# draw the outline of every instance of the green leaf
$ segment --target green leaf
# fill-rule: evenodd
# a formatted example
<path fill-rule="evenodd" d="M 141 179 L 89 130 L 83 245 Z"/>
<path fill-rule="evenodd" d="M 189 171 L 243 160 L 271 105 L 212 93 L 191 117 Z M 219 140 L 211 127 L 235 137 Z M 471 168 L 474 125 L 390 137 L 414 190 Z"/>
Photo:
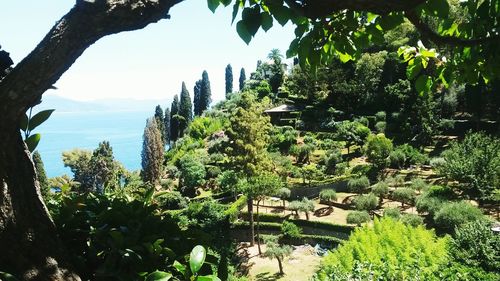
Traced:
<path fill-rule="evenodd" d="M 236 1 L 234 5 L 233 6 L 232 18 L 231 25 L 234 23 L 234 19 L 235 20 L 239 10 L 241 1 Z"/>
<path fill-rule="evenodd" d="M 197 281 L 222 281 L 216 276 L 212 275 L 209 275 L 205 276 L 198 276 Z"/>
<path fill-rule="evenodd" d="M 380 21 L 379 23 L 382 28 L 387 31 L 392 29 L 404 22 L 404 18 L 402 14 L 398 14 L 393 13 L 380 17 Z"/>
<path fill-rule="evenodd" d="M 424 49 L 420 49 L 419 52 L 422 56 L 427 57 L 434 57 L 432 58 L 436 57 L 436 51 L 434 49 L 428 50 Z"/>
<path fill-rule="evenodd" d="M 268 13 L 267 12 L 263 12 L 262 14 L 261 12 L 261 16 L 262 26 L 263 30 L 267 32 L 273 25 L 273 20 L 272 16 Z"/>
<path fill-rule="evenodd" d="M 240 20 L 237 24 L 236 26 L 237 32 L 241 39 L 248 45 L 250 42 L 252 37 L 248 31 L 248 30 L 243 20 Z"/>
<path fill-rule="evenodd" d="M 46 110 L 38 112 L 38 113 L 31 117 L 30 121 L 29 119 L 28 130 L 31 131 L 47 120 L 55 110 L 53 109 L 49 110 Z"/>
<path fill-rule="evenodd" d="M 408 65 L 406 72 L 407 76 L 408 79 L 411 80 L 415 79 L 420 73 L 423 68 L 422 64 L 420 63 L 415 63 L 411 65 Z"/>
<path fill-rule="evenodd" d="M 41 138 L 41 135 L 37 133 L 30 136 L 25 140 L 25 142 L 30 152 L 33 152 L 36 148 Z"/>
<path fill-rule="evenodd" d="M 415 82 L 415 87 L 418 93 L 422 96 L 430 91 L 432 84 L 432 79 L 430 76 L 426 75 L 420 75 Z"/>
<path fill-rule="evenodd" d="M 27 114 L 24 114 L 21 118 L 20 125 L 20 129 L 25 132 L 26 132 L 28 125 L 28 118 Z"/>
<path fill-rule="evenodd" d="M 271 11 L 275 19 L 283 26 L 289 21 L 291 17 L 291 13 L 289 9 L 289 8 L 282 6 L 273 6 Z"/>
<path fill-rule="evenodd" d="M 254 36 L 258 30 L 261 25 L 262 21 L 261 15 L 260 12 L 260 8 L 259 6 L 255 6 L 252 8 L 245 8 L 242 13 L 242 19 L 250 36 Z"/>
<path fill-rule="evenodd" d="M 0 271 L 0 280 L 9 281 L 19 281 L 19 279 L 18 279 L 14 276 L 8 273 Z"/>
<path fill-rule="evenodd" d="M 204 247 L 200 245 L 196 245 L 191 252 L 189 262 L 191 271 L 193 274 L 197 274 L 197 273 L 201 268 L 205 260 L 206 256 L 206 251 Z"/>
<path fill-rule="evenodd" d="M 299 39 L 296 38 L 291 42 L 289 47 L 286 53 L 287 58 L 290 58 L 298 54 L 298 49 Z"/>
<path fill-rule="evenodd" d="M 233 1 L 231 0 L 220 0 L 221 3 L 226 7 Z"/>
<path fill-rule="evenodd" d="M 450 8 L 447 0 L 433 0 L 431 1 L 427 1 L 424 10 L 431 15 L 438 16 L 436 17 L 444 18 L 448 17 L 449 11 Z"/>
<path fill-rule="evenodd" d="M 219 0 L 207 0 L 208 8 L 214 13 L 218 6 L 219 6 L 220 2 Z"/>
<path fill-rule="evenodd" d="M 175 260 L 173 264 L 173 267 L 177 269 L 181 274 L 185 275 L 186 273 L 186 269 L 185 265 L 184 265 L 180 263 L 176 260 Z"/>
<path fill-rule="evenodd" d="M 146 277 L 145 281 L 167 281 L 171 279 L 173 274 L 161 271 L 156 271 L 151 273 Z"/>

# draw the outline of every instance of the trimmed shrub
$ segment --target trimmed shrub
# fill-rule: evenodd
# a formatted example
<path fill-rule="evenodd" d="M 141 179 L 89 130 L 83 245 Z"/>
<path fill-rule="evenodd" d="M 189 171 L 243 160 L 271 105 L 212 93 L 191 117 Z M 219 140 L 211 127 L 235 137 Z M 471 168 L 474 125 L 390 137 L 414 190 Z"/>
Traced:
<path fill-rule="evenodd" d="M 393 207 L 388 207 L 390 208 L 385 208 L 383 212 L 383 216 L 385 217 L 389 217 L 397 220 L 400 219 L 401 215 L 399 208 Z"/>
<path fill-rule="evenodd" d="M 283 221 L 282 225 L 281 226 L 281 232 L 284 238 L 292 239 L 297 238 L 299 238 L 302 232 L 300 228 L 298 226 L 291 222 L 287 221 Z"/>
<path fill-rule="evenodd" d="M 452 233 L 456 227 L 459 227 L 464 224 L 472 221 L 483 220 L 484 216 L 481 210 L 474 206 L 464 201 L 459 202 L 445 203 L 439 211 L 434 215 L 434 220 L 436 227 L 447 232 L 448 233 Z"/>
<path fill-rule="evenodd" d="M 173 192 L 167 192 L 162 194 L 155 198 L 158 202 L 158 206 L 163 209 L 172 210 L 176 210 L 185 208 L 189 205 L 185 197 L 183 197 L 180 193 L 176 191 L 171 191 Z"/>
<path fill-rule="evenodd" d="M 414 178 L 411 183 L 410 188 L 414 190 L 419 192 L 424 191 L 430 186 L 422 179 L 420 178 Z"/>
<path fill-rule="evenodd" d="M 416 207 L 418 212 L 421 213 L 426 213 L 431 216 L 434 216 L 435 213 L 440 210 L 442 206 L 445 202 L 442 198 L 433 196 L 427 193 L 426 193 L 417 197 L 416 202 Z"/>
<path fill-rule="evenodd" d="M 369 188 L 370 184 L 370 183 L 369 179 L 365 176 L 363 176 L 356 178 L 352 178 L 348 181 L 347 186 L 349 191 L 352 192 L 356 193 L 360 193 L 360 194 L 364 192 Z"/>
<path fill-rule="evenodd" d="M 384 134 L 380 134 L 374 135 L 373 134 L 368 136 L 366 143 L 364 147 L 365 154 L 370 162 L 374 164 L 377 168 L 382 168 L 386 167 L 388 163 L 388 159 L 389 155 L 393 149 L 393 145 L 390 139 L 386 138 Z"/>
<path fill-rule="evenodd" d="M 389 187 L 387 183 L 383 181 L 382 181 L 380 182 L 379 182 L 373 186 L 372 185 L 371 192 L 374 194 L 379 197 L 383 197 L 387 195 L 389 191 Z"/>
<path fill-rule="evenodd" d="M 371 194 L 357 196 L 354 202 L 357 210 L 363 211 L 362 210 L 370 212 L 378 208 L 379 199 L 373 193 L 369 193 Z"/>
<path fill-rule="evenodd" d="M 320 200 L 328 202 L 328 203 L 331 207 L 331 202 L 336 201 L 337 199 L 337 195 L 335 190 L 331 189 L 322 189 L 319 195 L 320 199 Z"/>
<path fill-rule="evenodd" d="M 349 212 L 346 218 L 346 222 L 350 224 L 355 224 L 359 226 L 363 223 L 369 222 L 370 220 L 370 215 L 365 211 L 351 211 L 353 212 Z"/>
<path fill-rule="evenodd" d="M 393 199 L 402 203 L 402 208 L 406 204 L 410 205 L 414 204 L 415 199 L 416 195 L 414 190 L 409 188 L 398 188 L 392 193 L 392 197 Z"/>
<path fill-rule="evenodd" d="M 398 149 L 397 149 L 393 151 L 392 151 L 389 156 L 390 164 L 391 167 L 400 169 L 404 168 L 406 161 L 406 156 L 404 152 Z"/>
<path fill-rule="evenodd" d="M 384 121 L 380 121 L 375 124 L 375 130 L 379 133 L 384 133 L 386 129 L 387 125 L 388 124 Z"/>
<path fill-rule="evenodd" d="M 423 225 L 423 219 L 421 216 L 414 214 L 410 214 L 406 213 L 401 216 L 401 221 L 405 224 L 415 227 L 420 226 L 418 225 Z"/>
<path fill-rule="evenodd" d="M 387 115 L 385 111 L 380 111 L 375 114 L 375 119 L 380 122 L 381 121 L 386 121 L 386 117 Z"/>

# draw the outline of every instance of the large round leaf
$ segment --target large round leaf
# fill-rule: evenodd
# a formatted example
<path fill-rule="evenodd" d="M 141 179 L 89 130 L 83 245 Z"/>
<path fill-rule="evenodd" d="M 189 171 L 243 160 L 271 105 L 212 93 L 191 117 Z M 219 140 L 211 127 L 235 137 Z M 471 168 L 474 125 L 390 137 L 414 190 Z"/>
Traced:
<path fill-rule="evenodd" d="M 156 271 L 151 273 L 146 277 L 145 281 L 167 281 L 171 279 L 173 274 L 161 271 Z"/>
<path fill-rule="evenodd" d="M 191 252 L 190 257 L 190 268 L 193 275 L 197 274 L 204 262 L 206 257 L 206 251 L 204 247 L 200 245 L 196 245 Z"/>

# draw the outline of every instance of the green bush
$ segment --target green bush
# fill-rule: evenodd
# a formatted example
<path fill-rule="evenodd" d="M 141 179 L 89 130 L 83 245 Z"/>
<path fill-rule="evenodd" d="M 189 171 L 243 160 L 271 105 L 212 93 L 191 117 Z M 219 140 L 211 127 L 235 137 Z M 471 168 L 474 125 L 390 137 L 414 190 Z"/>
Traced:
<path fill-rule="evenodd" d="M 389 191 L 389 187 L 387 183 L 384 181 L 380 181 L 382 182 L 379 182 L 373 186 L 372 185 L 371 192 L 374 194 L 379 197 L 383 197 L 387 195 Z"/>
<path fill-rule="evenodd" d="M 224 214 L 228 216 L 232 222 L 233 221 L 236 220 L 241 210 L 246 206 L 247 202 L 247 197 L 244 195 L 242 195 L 234 202 L 224 211 Z"/>
<path fill-rule="evenodd" d="M 338 167 L 338 164 L 342 162 L 342 157 L 341 153 L 339 149 L 335 149 L 337 150 L 330 150 L 324 155 L 323 160 L 325 167 L 325 173 L 331 175 L 338 173 L 337 171 Z"/>
<path fill-rule="evenodd" d="M 419 192 L 424 191 L 430 186 L 422 179 L 420 178 L 415 178 L 413 179 L 412 179 L 410 187 L 412 189 Z"/>
<path fill-rule="evenodd" d="M 361 176 L 359 177 L 350 179 L 347 184 L 348 190 L 351 192 L 358 193 L 362 193 L 366 191 L 369 187 L 370 186 L 370 182 L 368 178 L 365 176 Z"/>
<path fill-rule="evenodd" d="M 393 148 L 392 141 L 382 134 L 373 135 L 373 134 L 368 136 L 364 149 L 365 153 L 369 161 L 379 168 L 383 168 L 387 166 L 388 162 L 388 158 Z"/>
<path fill-rule="evenodd" d="M 418 212 L 421 213 L 426 213 L 431 216 L 434 216 L 435 213 L 440 210 L 442 206 L 445 202 L 442 198 L 433 196 L 427 193 L 425 193 L 417 197 L 416 202 L 416 207 Z"/>
<path fill-rule="evenodd" d="M 387 116 L 386 112 L 382 111 L 380 111 L 376 113 L 375 116 L 376 120 L 380 122 L 380 121 L 384 121 L 386 120 L 386 116 Z"/>
<path fill-rule="evenodd" d="M 367 226 L 356 229 L 350 238 L 329 255 L 325 256 L 314 280 L 411 280 L 418 276 L 419 280 L 436 280 L 440 269 L 447 264 L 447 238 L 437 238 L 435 233 L 422 227 L 413 227 L 392 219 L 375 219 L 373 227 Z M 368 275 L 358 279 L 364 272 Z M 347 279 L 339 278 L 344 275 Z M 360 264 L 364 269 L 360 270 Z"/>
<path fill-rule="evenodd" d="M 346 222 L 350 224 L 355 224 L 359 226 L 363 223 L 369 222 L 370 220 L 370 216 L 368 212 L 364 211 L 352 211 L 348 213 L 346 218 Z"/>
<path fill-rule="evenodd" d="M 159 207 L 163 209 L 172 210 L 182 209 L 187 207 L 188 206 L 188 202 L 185 197 L 183 197 L 180 193 L 176 191 L 171 191 L 173 192 L 168 192 L 164 193 L 156 198 Z"/>
<path fill-rule="evenodd" d="M 298 238 L 299 238 L 302 232 L 300 228 L 298 226 L 291 222 L 287 221 L 283 221 L 283 222 L 281 226 L 281 232 L 283 236 L 283 237 L 291 239 Z"/>
<path fill-rule="evenodd" d="M 484 220 L 484 216 L 481 210 L 474 206 L 464 201 L 459 202 L 445 203 L 442 207 L 434 216 L 434 220 L 436 227 L 445 231 L 448 233 L 452 233 L 456 228 L 468 222 L 480 220 Z"/>
<path fill-rule="evenodd" d="M 388 207 L 390 208 L 385 208 L 383 212 L 383 216 L 385 217 L 389 217 L 397 220 L 400 219 L 401 215 L 400 209 L 396 207 Z"/>
<path fill-rule="evenodd" d="M 410 205 L 414 204 L 416 196 L 415 192 L 413 189 L 407 188 L 398 188 L 392 193 L 392 197 L 393 199 L 402 203 L 402 208 L 406 204 Z"/>
<path fill-rule="evenodd" d="M 500 268 L 500 235 L 494 233 L 491 229 L 491 223 L 481 220 L 479 221 L 471 221 L 457 228 L 451 241 L 450 254 L 456 261 L 469 266 L 482 268 L 486 271 L 498 271 Z"/>
<path fill-rule="evenodd" d="M 463 193 L 475 199 L 486 200 L 495 200 L 495 191 L 500 185 L 500 139 L 497 137 L 490 137 L 483 133 L 468 133 L 462 142 L 453 142 L 447 150 L 442 155 L 446 161 L 443 164 L 438 166 L 438 173 L 450 180 L 460 182 L 459 187 Z"/>
<path fill-rule="evenodd" d="M 439 280 L 454 281 L 462 281 L 464 280 L 469 281 L 474 281 L 478 280 L 485 281 L 496 281 L 500 280 L 500 273 L 496 272 L 488 272 L 484 271 L 481 267 L 468 266 L 464 264 L 456 262 L 451 262 L 441 267 L 439 276 Z"/>
<path fill-rule="evenodd" d="M 362 211 L 366 211 L 370 212 L 378 208 L 379 199 L 373 193 L 369 193 L 371 194 L 357 196 L 354 201 L 356 209 Z"/>
<path fill-rule="evenodd" d="M 403 222 L 403 223 L 411 226 L 416 227 L 420 225 L 423 225 L 423 218 L 419 216 L 420 215 L 406 213 L 401 216 L 401 222 Z"/>
<path fill-rule="evenodd" d="M 404 152 L 398 149 L 395 149 L 395 150 L 391 152 L 389 156 L 390 164 L 392 168 L 396 168 L 401 169 L 405 167 L 406 160 L 406 156 Z"/>
<path fill-rule="evenodd" d="M 386 129 L 387 125 L 388 124 L 384 121 L 380 121 L 375 124 L 375 129 L 377 133 L 384 133 Z"/>
<path fill-rule="evenodd" d="M 319 195 L 320 200 L 328 202 L 329 206 L 331 204 L 329 203 L 337 200 L 337 195 L 335 190 L 333 189 L 322 189 Z"/>

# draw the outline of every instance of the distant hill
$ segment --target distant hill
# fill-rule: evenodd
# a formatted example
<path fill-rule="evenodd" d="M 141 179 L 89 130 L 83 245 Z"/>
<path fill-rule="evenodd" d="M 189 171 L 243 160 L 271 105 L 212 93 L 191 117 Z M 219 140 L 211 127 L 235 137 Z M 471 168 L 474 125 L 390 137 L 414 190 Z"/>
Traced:
<path fill-rule="evenodd" d="M 36 106 L 34 110 L 38 111 L 48 109 L 56 109 L 57 112 L 70 112 L 93 111 L 149 111 L 154 112 L 156 105 L 160 104 L 164 110 L 166 106 L 170 106 L 171 100 L 146 100 L 124 99 L 107 99 L 88 101 L 78 101 L 54 95 L 47 95 L 43 97 L 42 103 Z"/>

